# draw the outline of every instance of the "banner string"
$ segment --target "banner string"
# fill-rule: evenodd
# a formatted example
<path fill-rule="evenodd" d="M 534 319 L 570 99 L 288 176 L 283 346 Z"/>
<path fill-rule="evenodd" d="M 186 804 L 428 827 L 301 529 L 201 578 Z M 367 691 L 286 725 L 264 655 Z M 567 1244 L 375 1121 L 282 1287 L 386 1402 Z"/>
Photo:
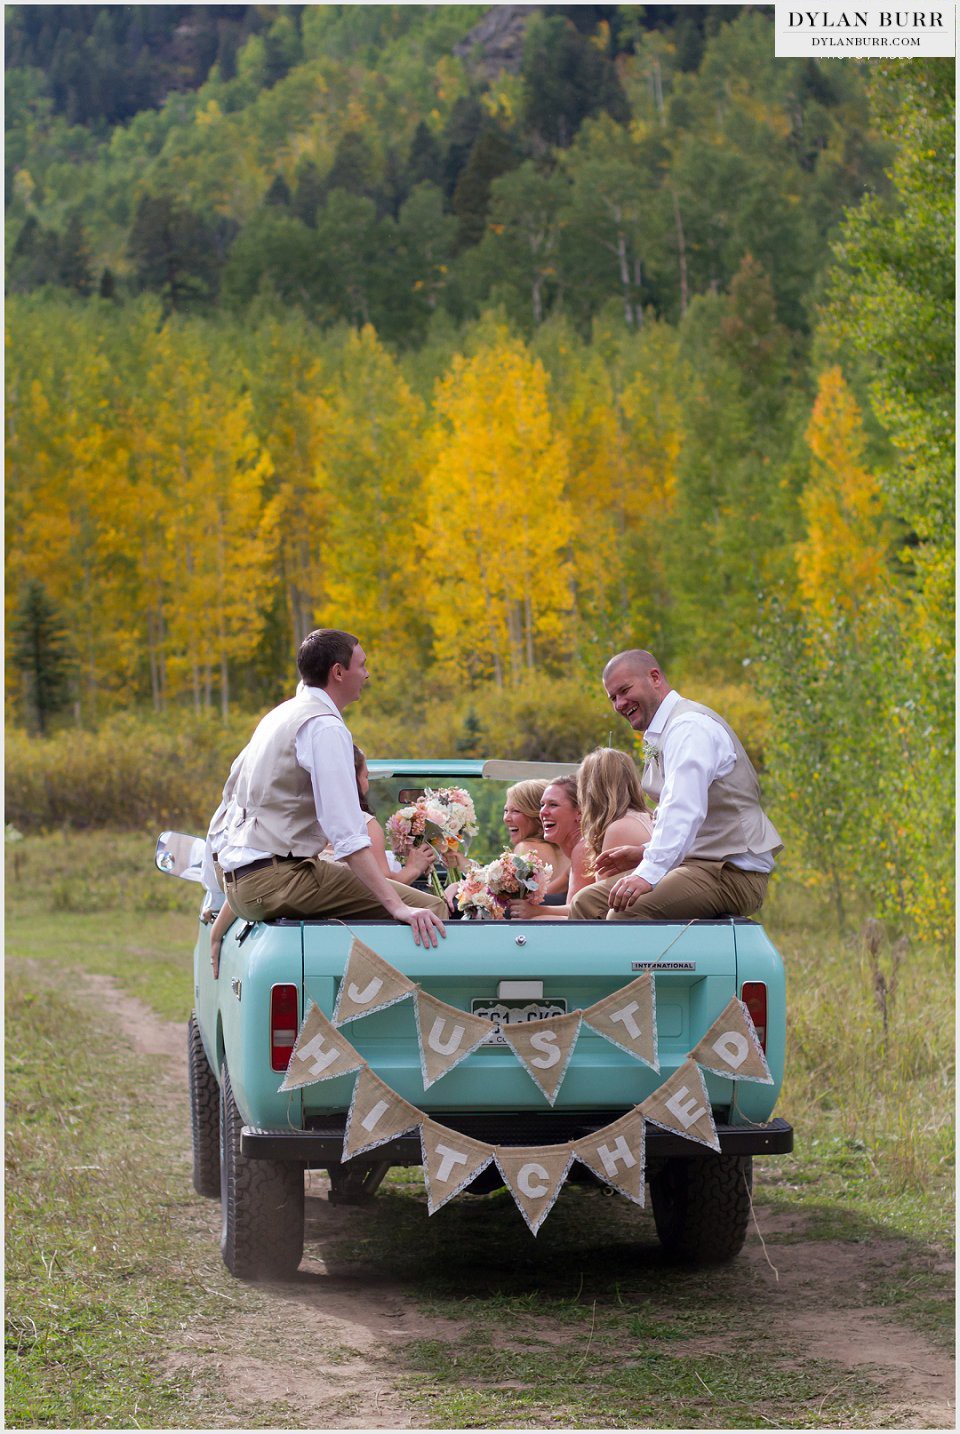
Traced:
<path fill-rule="evenodd" d="M 761 1243 L 765 1259 L 773 1272 L 779 1284 L 779 1271 L 770 1259 L 765 1242 L 756 1217 L 750 1186 L 746 1176 L 746 1172 L 742 1170 L 741 1172 L 749 1203 L 752 1220 Z"/>

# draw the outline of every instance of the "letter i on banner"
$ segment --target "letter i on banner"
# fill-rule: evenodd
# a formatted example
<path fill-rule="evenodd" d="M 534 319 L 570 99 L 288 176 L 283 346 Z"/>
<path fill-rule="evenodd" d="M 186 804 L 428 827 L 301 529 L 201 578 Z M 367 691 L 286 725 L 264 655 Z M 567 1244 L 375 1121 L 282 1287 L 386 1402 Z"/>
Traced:
<path fill-rule="evenodd" d="M 654 980 L 649 971 L 618 991 L 591 1006 L 583 1012 L 583 1022 L 606 1039 L 653 1069 L 659 1071 Z"/>
<path fill-rule="evenodd" d="M 411 995 L 415 989 L 414 983 L 384 960 L 373 950 L 355 937 L 351 943 L 332 1018 L 334 1024 L 338 1026 L 389 1007 Z"/>
<path fill-rule="evenodd" d="M 720 1146 L 703 1077 L 697 1065 L 689 1058 L 638 1107 L 650 1122 L 674 1133 L 706 1145 L 719 1152 Z"/>
<path fill-rule="evenodd" d="M 345 1161 L 364 1151 L 372 1149 L 419 1127 L 424 1118 L 420 1111 L 406 1102 L 369 1069 L 364 1068 L 356 1082 L 347 1118 L 341 1159 Z"/>
<path fill-rule="evenodd" d="M 466 1058 L 491 1035 L 492 1025 L 488 1019 L 475 1016 L 445 1003 L 417 988 L 415 998 L 415 1011 L 424 1090 Z"/>
<path fill-rule="evenodd" d="M 311 1004 L 300 1027 L 280 1091 L 287 1091 L 342 1075 L 361 1068 L 365 1063 L 362 1057 L 332 1024 L 315 1003 Z"/>
<path fill-rule="evenodd" d="M 427 1193 L 428 1213 L 433 1214 L 468 1185 L 494 1159 L 494 1148 L 425 1119 L 420 1129 L 422 1162 Z"/>
<path fill-rule="evenodd" d="M 573 1147 L 568 1145 L 525 1147 L 495 1147 L 495 1157 L 497 1166 L 531 1232 L 535 1235 L 555 1203 L 574 1158 Z"/>
<path fill-rule="evenodd" d="M 592 1134 L 573 1143 L 572 1147 L 575 1157 L 606 1183 L 640 1206 L 645 1204 L 645 1121 L 642 1109 L 638 1106 L 616 1121 Z"/>
<path fill-rule="evenodd" d="M 771 1084 L 773 1080 L 751 1017 L 745 1004 L 734 996 L 720 1015 L 688 1057 L 703 1068 L 715 1074 L 742 1080 Z"/>

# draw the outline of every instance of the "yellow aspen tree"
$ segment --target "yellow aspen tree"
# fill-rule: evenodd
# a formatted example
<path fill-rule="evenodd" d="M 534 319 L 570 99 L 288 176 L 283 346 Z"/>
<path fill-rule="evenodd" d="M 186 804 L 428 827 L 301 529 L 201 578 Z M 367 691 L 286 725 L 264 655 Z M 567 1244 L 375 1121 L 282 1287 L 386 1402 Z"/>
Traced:
<path fill-rule="evenodd" d="M 250 395 L 239 393 L 236 378 L 214 353 L 207 353 L 189 325 L 170 322 L 158 340 L 158 359 L 149 383 L 159 402 L 144 439 L 154 478 L 166 500 L 167 525 L 160 539 L 161 556 L 153 571 L 160 580 L 162 637 L 168 691 L 191 691 L 195 707 L 210 707 L 215 687 L 225 714 L 229 703 L 229 664 L 252 655 L 262 630 L 264 609 L 273 584 L 274 527 L 263 503 L 263 483 L 270 469 L 270 457 L 258 443 L 252 424 Z"/>
<path fill-rule="evenodd" d="M 498 685 L 517 682 L 525 671 L 568 656 L 572 595 L 568 549 L 575 523 L 566 490 L 569 477 L 568 446 L 551 421 L 546 371 L 521 342 L 501 330 L 472 358 L 458 355 L 437 388 L 431 464 L 428 472 L 420 594 L 432 619 L 436 657 L 452 672 L 471 677 L 493 676 Z"/>
<path fill-rule="evenodd" d="M 806 606 L 824 622 L 839 609 L 850 614 L 868 603 L 885 581 L 888 545 L 882 528 L 881 491 L 877 478 L 864 466 L 865 436 L 859 407 L 838 366 L 834 366 L 821 375 L 806 440 L 813 456 L 813 474 L 799 501 L 807 532 L 796 549 L 799 594 Z"/>
<path fill-rule="evenodd" d="M 327 558 L 333 495 L 325 451 L 334 421 L 329 401 L 327 369 L 314 350 L 309 329 L 300 320 L 284 321 L 265 319 L 244 346 L 243 368 L 253 405 L 253 423 L 260 442 L 270 456 L 272 470 L 265 484 L 266 516 L 278 539 L 275 552 L 275 574 L 289 626 L 291 648 L 295 651 L 304 636 L 316 625 L 318 612 L 326 606 L 328 590 Z"/>
<path fill-rule="evenodd" d="M 336 375 L 328 394 L 329 420 L 321 453 L 335 497 L 324 537 L 326 569 L 325 598 L 317 617 L 323 624 L 353 630 L 378 658 L 379 669 L 407 664 L 411 651 L 425 651 L 427 636 L 423 605 L 423 574 L 415 549 L 415 527 L 422 505 L 422 436 L 425 408 L 370 325 L 346 336 Z"/>

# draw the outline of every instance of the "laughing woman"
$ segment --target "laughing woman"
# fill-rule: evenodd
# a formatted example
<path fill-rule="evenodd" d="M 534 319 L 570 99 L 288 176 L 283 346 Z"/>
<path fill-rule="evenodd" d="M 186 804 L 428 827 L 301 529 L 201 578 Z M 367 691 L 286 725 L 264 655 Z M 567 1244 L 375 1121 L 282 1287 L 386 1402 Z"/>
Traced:
<path fill-rule="evenodd" d="M 577 802 L 577 778 L 571 775 L 556 778 L 547 785 L 541 797 L 539 815 L 545 841 L 560 848 L 569 863 L 567 875 L 566 904 L 559 906 L 536 905 L 525 899 L 510 901 L 511 919 L 563 919 L 569 916 L 569 904 L 575 894 L 583 887 L 590 884 L 593 878 L 588 868 L 580 828 L 580 814 Z"/>
<path fill-rule="evenodd" d="M 537 855 L 553 867 L 553 875 L 547 889 L 547 896 L 566 893 L 570 861 L 558 845 L 545 841 L 540 818 L 540 804 L 548 782 L 541 779 L 529 779 L 507 788 L 503 818 L 511 845 L 519 854 L 530 853 Z"/>
<path fill-rule="evenodd" d="M 640 853 L 635 860 L 640 861 L 642 849 L 652 837 L 652 818 L 647 810 L 637 768 L 629 754 L 614 748 L 597 748 L 584 758 L 578 770 L 577 785 L 581 819 L 581 829 L 587 861 L 591 872 L 595 873 L 601 853 L 620 847 L 634 848 Z M 591 874 L 591 881 L 597 881 L 597 874 Z"/>

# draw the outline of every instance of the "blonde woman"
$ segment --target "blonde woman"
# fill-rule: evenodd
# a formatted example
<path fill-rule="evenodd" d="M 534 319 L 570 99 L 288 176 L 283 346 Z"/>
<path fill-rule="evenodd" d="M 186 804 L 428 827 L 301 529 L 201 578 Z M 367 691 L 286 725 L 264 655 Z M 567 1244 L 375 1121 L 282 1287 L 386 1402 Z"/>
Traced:
<path fill-rule="evenodd" d="M 578 771 L 577 786 L 581 831 L 587 863 L 596 882 L 598 862 L 602 870 L 601 854 L 615 847 L 640 848 L 650 841 L 653 829 L 652 816 L 648 813 L 636 765 L 628 754 L 617 749 L 600 747 L 588 754 L 583 760 Z"/>
<path fill-rule="evenodd" d="M 540 803 L 547 784 L 546 780 L 530 779 L 517 783 L 506 790 L 503 818 L 511 846 L 520 853 L 534 853 L 553 867 L 553 876 L 547 890 L 547 895 L 566 894 L 570 861 L 559 846 L 545 840 L 540 817 Z"/>
<path fill-rule="evenodd" d="M 524 898 L 510 901 L 511 919 L 538 919 L 559 920 L 569 918 L 569 904 L 577 892 L 591 883 L 592 877 L 587 868 L 580 828 L 580 815 L 577 802 L 577 777 L 570 775 L 555 778 L 547 784 L 541 798 L 539 812 L 542 830 L 546 841 L 559 847 L 569 861 L 567 876 L 566 904 L 561 906 L 533 904 Z"/>

